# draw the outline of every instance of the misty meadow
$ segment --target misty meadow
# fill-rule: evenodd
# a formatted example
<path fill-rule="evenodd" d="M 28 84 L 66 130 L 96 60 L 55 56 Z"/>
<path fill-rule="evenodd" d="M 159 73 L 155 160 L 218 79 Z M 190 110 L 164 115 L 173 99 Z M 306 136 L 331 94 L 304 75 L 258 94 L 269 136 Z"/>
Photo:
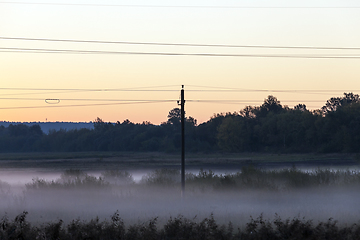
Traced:
<path fill-rule="evenodd" d="M 277 170 L 263 170 L 249 166 L 238 172 L 230 174 L 216 174 L 210 170 L 201 170 L 196 174 L 188 173 L 186 177 L 187 187 L 185 198 L 180 199 L 180 171 L 171 169 L 160 169 L 154 170 L 143 176 L 140 181 L 135 182 L 131 174 L 126 171 L 112 170 L 102 172 L 98 178 L 79 170 L 65 170 L 58 179 L 50 180 L 35 178 L 20 189 L 5 182 L 0 182 L 2 200 L 0 205 L 2 216 L 0 232 L 1 239 L 184 239 L 270 239 L 323 239 L 336 239 L 344 237 L 348 239 L 358 239 L 360 227 L 353 223 L 359 223 L 359 208 L 358 208 L 360 172 L 347 170 L 335 171 L 317 169 L 308 173 L 295 168 Z"/>

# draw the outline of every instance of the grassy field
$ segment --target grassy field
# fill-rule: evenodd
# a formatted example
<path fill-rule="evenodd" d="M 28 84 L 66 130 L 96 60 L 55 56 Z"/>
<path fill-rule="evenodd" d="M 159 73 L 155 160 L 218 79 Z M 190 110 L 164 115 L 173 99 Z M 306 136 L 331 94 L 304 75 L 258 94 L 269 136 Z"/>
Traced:
<path fill-rule="evenodd" d="M 180 154 L 151 153 L 115 152 L 77 152 L 73 153 L 4 153 L 0 154 L 0 168 L 52 168 L 69 169 L 71 168 L 89 170 L 96 169 L 106 170 L 107 169 L 147 169 L 170 168 L 177 168 L 180 163 Z M 356 154 L 264 154 L 252 153 L 232 154 L 218 153 L 216 154 L 190 154 L 186 155 L 186 164 L 188 168 L 195 169 L 240 169 L 244 166 L 251 165 L 262 168 L 276 168 L 291 167 L 294 165 L 298 167 L 357 167 L 360 163 L 360 157 Z"/>
<path fill-rule="evenodd" d="M 180 155 L 157 153 L 135 153 L 87 152 L 85 153 L 30 153 L 0 154 L 0 239 L 151 239 L 187 239 L 355 239 L 360 234 L 359 221 L 360 177 L 358 156 L 345 154 L 320 155 L 316 154 L 258 154 L 254 153 L 240 154 L 187 154 L 186 159 L 187 168 L 196 171 L 186 173 L 186 195 L 180 199 Z M 59 179 L 34 178 L 21 187 L 2 181 L 1 174 L 7 171 L 11 174 L 15 172 L 20 176 L 25 175 L 29 169 L 35 169 L 59 173 Z M 130 172 L 139 169 L 145 169 L 141 182 L 135 182 Z M 228 173 L 217 173 L 219 169 L 228 170 Z M 95 171 L 100 175 L 92 175 Z"/>

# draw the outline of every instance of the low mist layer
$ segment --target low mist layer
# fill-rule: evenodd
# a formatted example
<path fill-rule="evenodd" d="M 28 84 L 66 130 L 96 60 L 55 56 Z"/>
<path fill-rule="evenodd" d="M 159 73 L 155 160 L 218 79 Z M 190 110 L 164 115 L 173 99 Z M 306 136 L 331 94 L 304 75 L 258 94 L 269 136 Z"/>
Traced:
<path fill-rule="evenodd" d="M 15 191 L 11 185 L 0 181 L 0 192 L 1 198 L 0 209 L 2 214 L 12 218 L 24 211 L 29 212 L 27 219 L 34 224 L 39 224 L 51 221 L 56 222 L 60 220 L 68 223 L 75 219 L 88 220 L 98 217 L 102 220 L 108 219 L 116 210 L 127 225 L 139 223 L 150 219 L 157 218 L 158 226 L 164 226 L 170 217 L 182 216 L 195 221 L 200 221 L 212 214 L 219 224 L 228 224 L 230 220 L 235 225 L 244 227 L 249 220 L 251 216 L 255 218 L 262 215 L 264 219 L 272 219 L 277 215 L 284 219 L 298 217 L 310 220 L 326 222 L 329 218 L 333 218 L 344 224 L 350 224 L 359 222 L 360 209 L 358 202 L 360 195 L 359 187 L 360 175 L 358 171 L 343 171 L 317 170 L 310 172 L 302 172 L 294 168 L 276 171 L 267 171 L 249 167 L 235 174 L 217 175 L 210 171 L 201 171 L 197 174 L 187 174 L 185 198 L 181 199 L 179 182 L 180 176 L 178 171 L 166 169 L 156 170 L 146 175 L 139 183 L 135 183 L 131 175 L 124 171 L 111 171 L 103 172 L 100 177 L 95 177 L 78 170 L 68 170 L 63 173 L 60 178 L 52 181 L 46 181 L 42 179 L 35 179 L 30 183 L 26 184 L 22 192 Z"/>

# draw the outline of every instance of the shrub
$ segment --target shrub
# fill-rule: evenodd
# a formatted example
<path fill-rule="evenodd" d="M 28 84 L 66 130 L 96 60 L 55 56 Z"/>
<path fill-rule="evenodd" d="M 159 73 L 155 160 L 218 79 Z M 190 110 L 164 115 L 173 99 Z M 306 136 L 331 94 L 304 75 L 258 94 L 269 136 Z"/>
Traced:
<path fill-rule="evenodd" d="M 107 220 L 101 221 L 97 218 L 86 221 L 82 221 L 77 219 L 64 226 L 62 220 L 54 223 L 49 223 L 38 226 L 33 226 L 26 220 L 27 212 L 24 212 L 15 217 L 12 222 L 5 215 L 0 222 L 0 240 L 39 239 L 60 239 L 64 240 L 89 239 L 114 240 L 132 239 L 161 240 L 166 239 L 170 240 L 181 239 L 188 239 L 192 240 L 203 239 L 210 240 L 215 239 L 232 240 L 239 239 L 244 240 L 271 239 L 286 239 L 299 240 L 326 239 L 331 240 L 340 239 L 359 240 L 360 226 L 355 224 L 348 226 L 340 226 L 337 221 L 330 219 L 326 222 L 321 222 L 316 225 L 310 220 L 300 219 L 296 218 L 283 220 L 277 215 L 273 221 L 264 219 L 262 215 L 255 219 L 251 218 L 242 231 L 239 227 L 237 233 L 233 233 L 233 227 L 231 223 L 227 226 L 217 224 L 212 214 L 208 217 L 199 222 L 195 218 L 190 220 L 181 216 L 169 219 L 162 229 L 157 229 L 157 217 L 143 223 L 134 224 L 126 228 L 124 223 L 120 217 L 117 210 L 111 217 L 110 221 Z"/>
<path fill-rule="evenodd" d="M 173 186 L 175 183 L 180 182 L 180 172 L 179 170 L 169 169 L 157 169 L 143 177 L 141 181 L 141 183 L 143 183 L 147 185 L 169 186 Z"/>
<path fill-rule="evenodd" d="M 111 183 L 112 184 L 120 185 L 129 184 L 133 184 L 134 182 L 134 180 L 132 176 L 129 172 L 125 171 L 114 170 L 110 170 L 102 173 L 101 174 L 102 178 L 107 182 Z"/>
<path fill-rule="evenodd" d="M 104 179 L 100 177 L 98 178 L 87 174 L 79 170 L 66 170 L 60 177 L 60 179 L 50 181 L 46 181 L 45 179 L 36 178 L 32 179 L 32 183 L 25 184 L 26 190 L 45 189 L 63 189 L 92 188 L 90 189 L 96 188 L 105 189 L 109 187 L 109 183 L 104 180 Z"/>

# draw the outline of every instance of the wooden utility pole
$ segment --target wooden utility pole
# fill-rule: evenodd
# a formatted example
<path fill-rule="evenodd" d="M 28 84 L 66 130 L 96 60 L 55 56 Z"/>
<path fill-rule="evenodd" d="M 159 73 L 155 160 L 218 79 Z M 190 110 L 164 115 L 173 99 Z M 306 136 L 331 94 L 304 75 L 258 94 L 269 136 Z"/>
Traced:
<path fill-rule="evenodd" d="M 181 100 L 180 104 L 181 108 L 181 196 L 184 197 L 185 187 L 185 108 L 184 89 L 184 85 L 182 85 L 181 94 Z"/>

